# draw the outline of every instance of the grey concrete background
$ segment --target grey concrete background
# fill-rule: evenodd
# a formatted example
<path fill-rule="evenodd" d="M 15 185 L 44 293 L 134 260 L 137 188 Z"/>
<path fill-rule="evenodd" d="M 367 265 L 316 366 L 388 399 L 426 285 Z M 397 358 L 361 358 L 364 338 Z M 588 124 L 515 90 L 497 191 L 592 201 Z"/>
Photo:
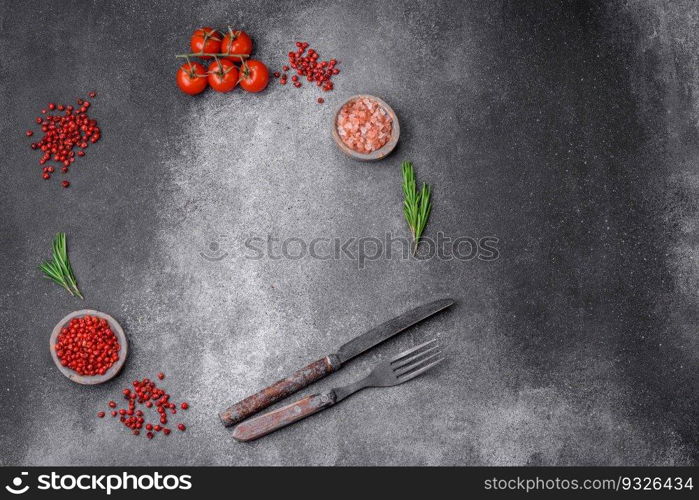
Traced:
<path fill-rule="evenodd" d="M 286 2 L 0 2 L 1 205 L 0 464 L 293 464 L 696 464 L 699 413 L 697 315 L 699 235 L 697 231 L 699 88 L 699 10 L 693 1 L 633 1 L 617 2 L 400 2 L 396 1 Z M 441 296 L 454 296 L 459 305 L 362 357 L 304 393 L 350 382 L 385 356 L 432 336 L 442 340 L 450 360 L 443 367 L 400 388 L 365 391 L 338 406 L 252 444 L 236 444 L 215 417 L 220 409 L 409 307 Z M 350 259 L 250 260 L 243 255 L 245 237 L 377 237 L 407 234 L 401 215 L 399 163 L 412 159 L 419 178 L 434 185 L 434 210 L 426 235 L 498 236 L 500 256 L 495 262 L 379 259 L 361 269 Z M 323 106 L 316 104 L 317 88 L 294 89 L 273 84 L 262 94 L 184 96 L 175 86 L 176 54 L 187 49 L 189 34 L 200 25 L 223 27 L 230 23 L 252 34 L 259 58 L 278 70 L 295 40 L 306 40 L 324 56 L 340 58 L 342 72 Z M 49 357 L 48 335 L 63 315 L 87 306 L 115 315 L 129 335 L 132 350 L 121 378 L 99 387 L 80 387 L 61 376 Z M 91 90 L 99 92 L 90 111 L 103 128 L 103 140 L 72 168 L 69 191 L 43 179 L 24 132 L 48 101 L 71 101 Z M 329 137 L 331 111 L 346 97 L 362 91 L 387 99 L 400 117 L 403 135 L 397 152 L 381 163 L 360 164 L 343 157 Z M 163 370 L 173 398 L 189 400 L 188 431 L 150 442 L 95 414 L 130 381 Z M 85 301 L 74 300 L 36 271 L 57 231 L 65 231 Z M 200 253 L 226 256 L 212 263 Z"/>

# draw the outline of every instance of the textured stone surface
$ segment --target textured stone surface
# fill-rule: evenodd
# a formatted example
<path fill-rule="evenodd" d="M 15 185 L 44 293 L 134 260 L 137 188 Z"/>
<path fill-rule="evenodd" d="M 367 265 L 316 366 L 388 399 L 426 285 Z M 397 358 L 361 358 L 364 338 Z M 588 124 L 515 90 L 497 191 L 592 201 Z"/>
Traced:
<path fill-rule="evenodd" d="M 1 2 L 0 10 L 0 80 L 2 180 L 0 187 L 0 332 L 0 464 L 697 464 L 699 423 L 697 312 L 699 236 L 697 230 L 699 90 L 699 11 L 692 1 L 568 2 L 155 2 Z M 456 307 L 361 357 L 304 393 L 352 381 L 383 357 L 432 336 L 441 339 L 450 360 L 438 370 L 397 388 L 364 391 L 338 406 L 252 444 L 235 444 L 216 418 L 223 407 L 314 360 L 364 330 L 413 305 L 443 295 L 458 299 Z M 259 58 L 278 70 L 296 39 L 308 40 L 323 56 L 340 58 L 342 72 L 323 106 L 316 104 L 317 88 L 272 85 L 260 95 L 206 93 L 192 99 L 175 88 L 176 54 L 186 50 L 189 33 L 200 24 L 222 27 L 229 23 L 252 33 Z M 401 213 L 399 162 L 412 159 L 420 179 L 433 184 L 435 205 L 427 236 L 498 236 L 500 259 L 493 261 L 375 259 L 360 269 L 352 259 L 246 259 L 244 238 L 378 237 L 406 235 Z M 99 387 L 80 387 L 63 378 L 52 364 L 47 345 L 51 329 L 64 314 L 86 306 L 113 314 L 129 334 L 132 351 L 121 378 Z M 69 191 L 43 179 L 24 132 L 47 101 L 68 101 L 94 88 L 99 94 L 91 111 L 103 127 L 103 140 L 71 171 Z M 94 415 L 130 381 L 163 370 L 172 396 L 189 400 L 188 432 L 150 442 L 128 435 L 122 427 Z M 393 106 L 401 120 L 402 140 L 396 152 L 380 164 L 360 164 L 340 155 L 328 132 L 332 109 L 359 91 L 380 96 Z M 79 302 L 41 278 L 36 268 L 56 231 L 67 231 L 71 257 L 87 300 Z"/>

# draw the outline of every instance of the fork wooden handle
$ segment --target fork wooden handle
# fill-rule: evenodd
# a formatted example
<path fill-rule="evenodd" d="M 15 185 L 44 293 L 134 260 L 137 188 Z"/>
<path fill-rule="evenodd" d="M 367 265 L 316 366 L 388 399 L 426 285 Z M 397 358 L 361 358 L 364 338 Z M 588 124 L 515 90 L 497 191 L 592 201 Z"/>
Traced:
<path fill-rule="evenodd" d="M 336 355 L 330 355 L 316 361 L 297 371 L 289 377 L 278 381 L 272 385 L 255 394 L 244 399 L 220 413 L 219 417 L 225 426 L 232 426 L 278 401 L 306 387 L 316 381 L 332 373 L 340 368 L 341 364 Z"/>
<path fill-rule="evenodd" d="M 331 391 L 323 394 L 315 394 L 268 413 L 255 417 L 236 426 L 233 432 L 233 436 L 236 440 L 245 442 L 254 440 L 320 411 L 336 403 L 334 393 Z"/>

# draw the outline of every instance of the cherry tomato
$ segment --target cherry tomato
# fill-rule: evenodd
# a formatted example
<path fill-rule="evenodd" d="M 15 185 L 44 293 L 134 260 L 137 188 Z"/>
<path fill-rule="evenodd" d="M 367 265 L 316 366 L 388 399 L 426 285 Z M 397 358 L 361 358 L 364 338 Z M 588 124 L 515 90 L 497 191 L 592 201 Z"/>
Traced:
<path fill-rule="evenodd" d="M 268 69 L 263 62 L 255 60 L 249 60 L 243 62 L 240 69 L 241 77 L 240 84 L 243 89 L 249 92 L 259 92 L 265 89 L 269 81 L 269 74 Z"/>
<path fill-rule="evenodd" d="M 199 54 L 204 53 L 220 53 L 222 36 L 219 32 L 209 27 L 203 27 L 194 32 L 190 40 L 190 44 L 191 52 Z M 211 59 L 211 56 L 201 56 L 202 59 Z"/>
<path fill-rule="evenodd" d="M 223 59 L 224 60 L 215 61 L 210 64 L 208 70 L 208 83 L 213 89 L 219 92 L 228 92 L 234 89 L 238 82 L 239 75 L 238 68 L 231 61 Z"/>
<path fill-rule="evenodd" d="M 204 91 L 207 86 L 207 76 L 205 68 L 200 64 L 195 62 L 182 64 L 177 73 L 177 86 L 185 93 L 191 95 L 195 95 Z"/>
<path fill-rule="evenodd" d="M 221 49 L 221 53 L 228 54 L 237 54 L 250 55 L 252 51 L 253 45 L 252 40 L 246 32 L 242 31 L 234 31 L 229 29 L 229 33 L 223 38 L 220 49 Z M 227 58 L 235 62 L 240 62 L 240 58 Z"/>

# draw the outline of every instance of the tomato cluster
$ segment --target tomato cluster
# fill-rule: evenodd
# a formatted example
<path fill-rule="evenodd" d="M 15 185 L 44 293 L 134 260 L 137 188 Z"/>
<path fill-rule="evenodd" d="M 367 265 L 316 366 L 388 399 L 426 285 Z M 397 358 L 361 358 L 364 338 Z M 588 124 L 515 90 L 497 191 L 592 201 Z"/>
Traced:
<path fill-rule="evenodd" d="M 225 93 L 232 90 L 239 84 L 245 90 L 249 92 L 259 92 L 265 89 L 269 81 L 269 73 L 265 64 L 257 60 L 249 59 L 253 48 L 252 40 L 246 32 L 229 28 L 225 36 L 215 29 L 208 27 L 204 27 L 196 30 L 191 37 L 190 42 L 191 53 L 178 56 L 186 58 L 187 62 L 180 67 L 177 73 L 177 82 L 179 89 L 190 95 L 195 95 L 201 93 L 210 85 L 216 91 Z M 196 57 L 206 61 L 213 60 L 206 69 L 202 63 L 189 61 L 189 57 Z"/>
<path fill-rule="evenodd" d="M 119 358 L 120 345 L 115 335 L 105 319 L 87 315 L 79 318 L 73 318 L 67 326 L 61 329 L 55 345 L 56 354 L 62 365 L 67 367 L 84 376 L 104 375 L 107 371 Z"/>

